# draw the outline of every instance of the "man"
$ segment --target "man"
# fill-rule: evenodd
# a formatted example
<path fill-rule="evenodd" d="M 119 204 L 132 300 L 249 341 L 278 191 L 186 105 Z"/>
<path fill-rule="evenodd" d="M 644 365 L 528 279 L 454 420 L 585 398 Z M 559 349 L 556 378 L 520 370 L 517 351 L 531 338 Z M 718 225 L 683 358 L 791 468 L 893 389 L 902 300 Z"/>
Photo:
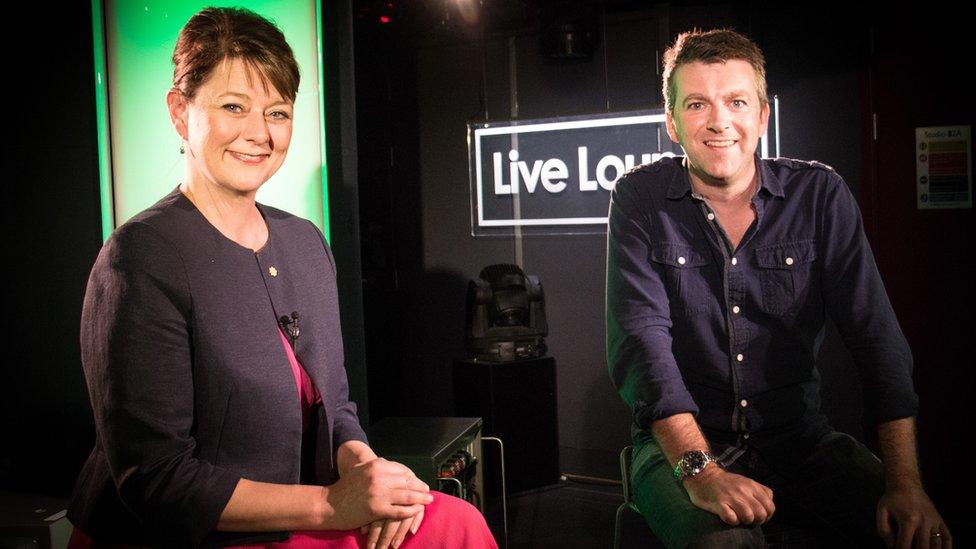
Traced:
<path fill-rule="evenodd" d="M 755 153 L 769 116 L 763 55 L 752 41 L 730 30 L 683 33 L 665 54 L 664 88 L 668 134 L 687 154 L 636 168 L 618 182 L 611 196 L 607 281 L 607 349 L 611 377 L 634 414 L 633 483 L 636 503 L 658 537 L 670 547 L 763 546 L 762 525 L 772 517 L 806 528 L 833 546 L 852 546 L 951 547 L 951 534 L 922 488 L 917 465 L 914 424 L 918 401 L 911 382 L 912 357 L 886 295 L 862 229 L 858 207 L 842 178 L 824 164 L 782 159 L 762 160 Z M 820 410 L 819 379 L 815 364 L 828 313 L 835 322 L 860 371 L 870 418 L 876 426 L 883 464 L 862 444 L 832 429 Z"/>

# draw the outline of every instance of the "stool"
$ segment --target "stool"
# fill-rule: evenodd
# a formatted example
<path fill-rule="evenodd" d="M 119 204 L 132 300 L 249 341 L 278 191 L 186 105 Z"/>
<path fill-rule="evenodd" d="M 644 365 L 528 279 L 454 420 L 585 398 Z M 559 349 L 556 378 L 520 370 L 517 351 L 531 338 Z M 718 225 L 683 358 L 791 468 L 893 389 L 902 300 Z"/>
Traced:
<path fill-rule="evenodd" d="M 663 543 L 655 536 L 633 502 L 630 475 L 633 446 L 627 446 L 620 452 L 619 459 L 624 501 L 617 509 L 615 518 L 614 541 L 614 549 L 641 548 L 656 549 L 665 547 Z"/>

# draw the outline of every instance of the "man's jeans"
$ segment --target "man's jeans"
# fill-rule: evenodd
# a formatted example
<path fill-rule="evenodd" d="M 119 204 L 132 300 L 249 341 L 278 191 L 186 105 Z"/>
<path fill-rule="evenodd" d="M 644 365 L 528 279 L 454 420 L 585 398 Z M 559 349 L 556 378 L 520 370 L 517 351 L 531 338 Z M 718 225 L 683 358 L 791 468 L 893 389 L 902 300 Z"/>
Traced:
<path fill-rule="evenodd" d="M 749 449 L 729 467 L 729 471 L 749 477 L 773 490 L 776 510 L 772 521 L 781 521 L 815 535 L 824 547 L 885 547 L 876 530 L 876 507 L 885 487 L 882 464 L 869 449 L 845 433 L 831 432 L 818 441 L 809 457 L 786 477 L 780 472 L 784 469 L 767 462 L 755 449 Z M 651 436 L 634 447 L 631 475 L 635 502 L 657 537 L 670 548 L 699 547 L 765 547 L 762 526 L 728 526 L 719 517 L 692 504 L 685 489 L 673 476 L 673 470 Z"/>

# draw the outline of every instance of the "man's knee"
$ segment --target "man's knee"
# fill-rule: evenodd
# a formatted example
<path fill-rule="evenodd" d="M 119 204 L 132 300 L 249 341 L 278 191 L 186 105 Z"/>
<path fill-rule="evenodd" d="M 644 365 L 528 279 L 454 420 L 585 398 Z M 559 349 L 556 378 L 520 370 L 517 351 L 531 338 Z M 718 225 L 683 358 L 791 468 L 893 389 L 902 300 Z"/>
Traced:
<path fill-rule="evenodd" d="M 829 539 L 831 545 L 866 547 L 877 546 L 881 540 L 876 531 L 877 504 L 885 489 L 883 467 L 879 459 L 864 445 L 848 435 L 836 432 L 826 435 L 817 443 L 811 455 L 778 493 L 785 499 L 782 516 L 825 539 Z"/>
<path fill-rule="evenodd" d="M 729 526 L 728 528 L 704 533 L 692 539 L 687 545 L 687 549 L 711 549 L 730 548 L 741 549 L 766 547 L 762 528 L 758 526 L 746 527 L 737 527 Z"/>
<path fill-rule="evenodd" d="M 636 447 L 631 474 L 634 502 L 657 538 L 670 548 L 700 547 L 739 548 L 763 547 L 763 535 L 760 527 L 737 527 L 726 524 L 716 515 L 694 505 L 683 488 L 674 478 L 671 468 L 658 447 L 652 441 Z"/>

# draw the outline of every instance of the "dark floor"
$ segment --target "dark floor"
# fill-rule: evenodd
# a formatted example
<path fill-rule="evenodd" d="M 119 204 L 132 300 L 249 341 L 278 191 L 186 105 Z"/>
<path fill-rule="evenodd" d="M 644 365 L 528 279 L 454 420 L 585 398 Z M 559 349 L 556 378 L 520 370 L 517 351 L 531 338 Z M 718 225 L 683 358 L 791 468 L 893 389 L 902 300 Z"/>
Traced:
<path fill-rule="evenodd" d="M 508 523 L 507 548 L 503 541 L 501 515 L 498 502 L 489 502 L 487 518 L 501 549 L 591 548 L 608 549 L 613 547 L 616 510 L 624 500 L 619 486 L 564 479 L 554 485 L 513 495 L 508 498 Z M 767 538 L 772 547 L 804 548 L 815 547 L 819 549 L 822 545 L 786 528 L 772 532 L 773 539 Z M 954 537 L 954 547 L 969 547 L 975 537 L 976 526 L 971 518 L 960 521 L 945 517 Z M 655 540 L 650 540 L 648 546 L 660 547 Z M 644 536 L 630 536 L 635 540 Z M 645 547 L 643 540 L 639 545 Z M 632 535 L 636 530 L 630 529 Z"/>
<path fill-rule="evenodd" d="M 562 479 L 557 484 L 512 495 L 508 499 L 508 523 L 507 546 L 504 540 L 499 500 L 488 502 L 486 516 L 501 549 L 591 548 L 606 549 L 613 547 L 614 526 L 617 509 L 623 501 L 620 485 Z M 967 515 L 963 520 L 946 519 L 954 537 L 954 547 L 971 547 L 976 539 L 976 523 Z M 641 530 L 646 534 L 650 529 L 624 528 L 632 541 L 642 541 L 632 546 L 643 548 L 660 546 L 658 542 L 641 540 L 642 536 L 634 536 Z M 6 518 L 9 511 L 5 506 L 4 496 L 15 496 L 0 491 L 0 517 Z M 51 501 L 43 504 L 51 508 L 64 507 L 67 501 Z M 807 543 L 795 544 L 791 542 L 774 547 L 812 547 Z M 641 521 L 639 516 L 625 514 L 624 519 Z M 0 548 L 10 547 L 0 538 Z M 37 501 L 25 509 L 37 508 Z"/>
<path fill-rule="evenodd" d="M 508 549 L 569 548 L 611 548 L 613 544 L 614 521 L 617 507 L 624 501 L 620 486 L 606 485 L 570 480 L 561 480 L 558 484 L 513 495 L 508 498 Z M 496 509 L 497 505 L 492 505 L 488 518 L 501 548 L 506 549 L 501 541 L 503 537 L 500 516 Z"/>

